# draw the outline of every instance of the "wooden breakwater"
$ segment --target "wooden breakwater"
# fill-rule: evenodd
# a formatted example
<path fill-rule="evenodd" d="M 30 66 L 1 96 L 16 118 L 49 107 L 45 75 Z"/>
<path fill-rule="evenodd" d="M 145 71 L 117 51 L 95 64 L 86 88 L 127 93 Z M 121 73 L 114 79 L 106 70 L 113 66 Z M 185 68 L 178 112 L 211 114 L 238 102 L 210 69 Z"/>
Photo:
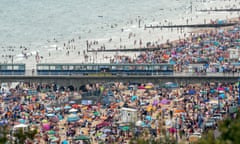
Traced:
<path fill-rule="evenodd" d="M 198 10 L 201 12 L 208 12 L 212 11 L 219 12 L 236 12 L 240 11 L 240 9 L 238 8 L 231 8 L 229 9 L 208 9 Z"/>
<path fill-rule="evenodd" d="M 153 51 L 158 50 L 165 49 L 173 47 L 173 45 L 163 45 L 165 46 L 158 47 L 142 48 L 131 48 L 115 49 L 105 49 L 93 50 L 89 49 L 91 50 L 87 50 L 87 52 L 119 52 L 117 51 L 122 52 L 134 52 L 149 51 Z"/>
<path fill-rule="evenodd" d="M 217 24 L 213 23 L 215 24 L 194 24 L 178 25 L 155 25 L 145 26 L 145 28 L 213 28 L 226 27 L 233 26 L 237 24 L 238 23 L 227 23 Z"/>

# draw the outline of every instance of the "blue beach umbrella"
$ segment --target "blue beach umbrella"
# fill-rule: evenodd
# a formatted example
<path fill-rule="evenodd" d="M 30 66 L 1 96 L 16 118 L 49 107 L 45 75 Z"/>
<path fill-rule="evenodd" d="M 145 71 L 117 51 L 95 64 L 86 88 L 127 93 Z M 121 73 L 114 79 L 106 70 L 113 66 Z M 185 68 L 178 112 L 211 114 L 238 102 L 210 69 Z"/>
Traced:
<path fill-rule="evenodd" d="M 65 109 L 71 109 L 71 106 L 68 105 L 63 108 Z"/>
<path fill-rule="evenodd" d="M 55 115 L 56 114 L 48 113 L 50 114 L 46 114 L 46 116 L 50 117 L 54 117 Z"/>
<path fill-rule="evenodd" d="M 69 116 L 68 115 L 67 121 L 70 122 L 75 122 L 81 119 L 78 117 L 80 116 L 73 114 Z"/>
<path fill-rule="evenodd" d="M 54 109 L 56 111 L 60 111 L 61 109 L 62 108 L 58 107 Z"/>
<path fill-rule="evenodd" d="M 131 100 L 134 101 L 138 98 L 137 97 L 135 94 L 134 96 L 132 96 Z"/>
<path fill-rule="evenodd" d="M 195 95 L 196 93 L 197 92 L 193 89 L 189 90 L 188 94 L 191 95 Z"/>
<path fill-rule="evenodd" d="M 23 124 L 25 123 L 25 120 L 23 119 L 19 119 L 18 121 Z"/>
<path fill-rule="evenodd" d="M 152 119 L 152 117 L 148 115 L 146 116 L 146 120 L 151 121 Z"/>

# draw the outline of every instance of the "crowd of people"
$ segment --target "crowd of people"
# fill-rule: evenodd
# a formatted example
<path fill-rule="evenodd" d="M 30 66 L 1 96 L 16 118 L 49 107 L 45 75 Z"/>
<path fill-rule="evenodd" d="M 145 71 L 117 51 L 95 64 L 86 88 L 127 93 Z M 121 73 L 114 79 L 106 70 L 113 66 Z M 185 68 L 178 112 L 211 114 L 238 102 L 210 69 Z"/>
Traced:
<path fill-rule="evenodd" d="M 0 122 L 1 126 L 8 125 L 11 130 L 15 131 L 19 128 L 31 127 L 36 128 L 38 132 L 33 141 L 29 140 L 25 143 L 50 143 L 48 144 L 60 143 L 64 144 L 71 143 L 127 143 L 134 137 L 139 137 L 143 135 L 146 138 L 152 138 L 156 139 L 165 136 L 171 137 L 180 141 L 185 141 L 189 140 L 190 136 L 198 133 L 200 134 L 210 128 L 217 128 L 217 121 L 229 117 L 234 118 L 237 111 L 238 95 L 238 84 L 235 82 L 229 83 L 211 82 L 181 85 L 171 82 L 159 85 L 151 83 L 126 83 L 116 82 L 114 83 L 100 83 L 87 85 L 81 90 L 66 89 L 50 84 L 20 83 L 14 88 L 9 89 L 1 88 L 1 107 L 0 111 L 1 115 Z M 85 93 L 97 94 L 98 101 L 91 101 Z M 126 119 L 129 115 L 135 115 L 130 118 Z M 127 114 L 122 113 L 127 108 Z M 14 138 L 13 134 L 8 138 Z M 209 124 L 211 120 L 215 122 Z"/>
<path fill-rule="evenodd" d="M 158 47 L 162 48 L 161 50 L 147 51 L 133 57 L 121 55 L 117 55 L 110 61 L 113 63 L 170 63 L 175 65 L 175 71 L 180 72 L 184 72 L 189 65 L 194 64 L 202 64 L 201 69 L 199 66 L 198 71 L 202 70 L 206 72 L 239 72 L 239 61 L 238 57 L 234 57 L 231 53 L 234 51 L 238 55 L 239 39 L 240 39 L 239 32 L 239 24 L 234 27 L 230 28 L 222 28 L 212 29 L 195 33 L 191 33 L 190 37 L 186 37 L 177 41 L 171 42 L 168 41 L 164 44 L 158 45 Z M 146 45 L 151 48 L 153 44 L 149 43 L 151 44 Z M 156 46 L 153 47 L 157 48 Z"/>

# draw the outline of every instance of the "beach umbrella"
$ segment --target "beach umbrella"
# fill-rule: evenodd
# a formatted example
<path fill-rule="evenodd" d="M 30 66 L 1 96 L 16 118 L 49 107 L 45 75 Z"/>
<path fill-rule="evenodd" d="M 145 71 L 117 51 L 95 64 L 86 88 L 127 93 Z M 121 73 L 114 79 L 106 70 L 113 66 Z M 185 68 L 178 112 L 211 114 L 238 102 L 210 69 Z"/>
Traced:
<path fill-rule="evenodd" d="M 68 102 L 71 104 L 75 104 L 77 102 L 73 101 Z"/>
<path fill-rule="evenodd" d="M 59 114 L 58 115 L 58 120 L 63 120 L 63 116 Z"/>
<path fill-rule="evenodd" d="M 100 136 L 104 133 L 101 132 L 98 132 L 97 131 L 96 136 Z"/>
<path fill-rule="evenodd" d="M 158 101 L 156 98 L 153 102 L 153 105 L 156 106 L 157 106 L 159 102 Z"/>
<path fill-rule="evenodd" d="M 223 87 L 219 87 L 218 86 L 217 91 L 222 92 L 220 91 L 224 91 L 224 88 Z"/>
<path fill-rule="evenodd" d="M 25 123 L 25 120 L 23 119 L 19 119 L 18 121 L 23 124 Z"/>
<path fill-rule="evenodd" d="M 75 137 L 72 139 L 76 141 L 77 140 L 90 140 L 90 138 L 84 135 L 80 135 Z"/>
<path fill-rule="evenodd" d="M 14 128 L 24 128 L 29 126 L 25 124 L 17 124 L 19 125 L 15 125 Z"/>
<path fill-rule="evenodd" d="M 57 133 L 53 130 L 49 130 L 48 132 L 47 130 L 47 134 L 52 135 L 56 134 Z"/>
<path fill-rule="evenodd" d="M 153 84 L 153 83 L 150 82 L 145 85 L 155 86 Z"/>
<path fill-rule="evenodd" d="M 104 129 L 103 131 L 104 133 L 111 132 L 111 130 L 109 129 Z"/>
<path fill-rule="evenodd" d="M 44 125 L 42 126 L 45 131 L 51 130 L 50 129 L 50 124 L 48 123 L 44 123 L 46 124 L 42 124 Z"/>
<path fill-rule="evenodd" d="M 164 99 L 159 102 L 162 104 L 169 104 L 171 102 L 169 100 L 165 99 Z"/>
<path fill-rule="evenodd" d="M 152 89 L 154 87 L 150 85 L 148 85 L 143 88 L 148 89 Z"/>
<path fill-rule="evenodd" d="M 68 105 L 63 108 L 65 109 L 71 109 L 71 106 Z"/>
<path fill-rule="evenodd" d="M 50 137 L 51 142 L 56 142 L 60 139 L 59 138 L 55 137 Z"/>
<path fill-rule="evenodd" d="M 92 113 L 96 116 L 99 116 L 99 112 L 96 111 Z"/>
<path fill-rule="evenodd" d="M 220 93 L 219 95 L 219 99 L 220 98 L 224 99 L 225 98 L 225 94 L 224 93 Z"/>
<path fill-rule="evenodd" d="M 140 120 L 136 122 L 135 125 L 136 126 L 142 126 L 142 123 L 144 123 Z"/>
<path fill-rule="evenodd" d="M 44 120 L 43 118 L 42 123 L 47 123 L 49 121 L 45 119 Z"/>
<path fill-rule="evenodd" d="M 54 108 L 55 111 L 60 111 L 62 109 L 59 107 Z"/>
<path fill-rule="evenodd" d="M 107 137 L 107 134 L 103 134 L 102 133 L 101 138 L 103 138 Z"/>
<path fill-rule="evenodd" d="M 75 108 L 76 109 L 80 107 L 78 104 L 74 104 L 73 103 L 72 108 Z"/>
<path fill-rule="evenodd" d="M 135 101 L 137 98 L 136 94 L 135 96 L 134 94 L 131 98 L 132 101 Z"/>
<path fill-rule="evenodd" d="M 50 114 L 46 114 L 46 116 L 50 117 L 54 117 L 56 115 L 52 113 L 48 113 Z"/>
<path fill-rule="evenodd" d="M 55 117 L 51 117 L 50 121 L 51 119 L 51 122 L 53 122 L 57 123 L 59 120 L 58 116 L 53 116 Z"/>
<path fill-rule="evenodd" d="M 123 131 L 127 131 L 131 128 L 128 126 L 123 126 L 119 128 Z"/>
<path fill-rule="evenodd" d="M 49 107 L 46 107 L 46 110 L 49 111 L 53 111 L 53 108 Z"/>
<path fill-rule="evenodd" d="M 151 121 L 152 119 L 152 117 L 148 115 L 146 116 L 146 120 Z"/>
<path fill-rule="evenodd" d="M 68 111 L 70 112 L 77 112 L 79 110 L 73 108 Z"/>
<path fill-rule="evenodd" d="M 178 113 L 183 113 L 186 112 L 182 109 L 177 109 L 173 112 Z"/>
<path fill-rule="evenodd" d="M 172 82 L 166 82 L 164 85 L 164 87 L 169 88 L 177 88 L 178 86 L 176 83 Z"/>
<path fill-rule="evenodd" d="M 76 122 L 76 121 L 80 120 L 79 116 L 75 115 L 70 115 L 69 117 L 68 115 L 67 121 L 70 122 Z"/>
<path fill-rule="evenodd" d="M 196 93 L 197 92 L 193 89 L 190 89 L 188 93 L 190 95 L 195 95 Z"/>
<path fill-rule="evenodd" d="M 144 89 L 146 88 L 142 85 L 137 88 L 139 89 Z"/>

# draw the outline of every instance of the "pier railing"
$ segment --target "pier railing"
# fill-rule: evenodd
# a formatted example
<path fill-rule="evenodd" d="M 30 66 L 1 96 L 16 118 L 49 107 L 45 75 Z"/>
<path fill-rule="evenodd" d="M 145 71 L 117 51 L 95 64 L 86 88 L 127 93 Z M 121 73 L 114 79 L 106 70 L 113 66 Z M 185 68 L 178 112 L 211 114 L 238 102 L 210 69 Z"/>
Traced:
<path fill-rule="evenodd" d="M 163 76 L 180 77 L 188 77 L 186 76 L 193 77 L 240 77 L 240 72 L 234 72 L 236 73 L 228 72 L 224 72 L 226 73 L 220 72 L 174 72 L 173 74 L 167 75 L 163 75 L 154 73 L 146 76 Z M 106 76 L 107 77 L 111 76 L 109 74 L 105 75 L 102 74 L 98 75 L 97 74 L 93 76 L 91 75 L 57 75 L 60 76 L 71 76 L 88 77 L 93 77 L 95 76 L 102 77 Z M 27 70 L 26 71 L 24 76 L 41 76 L 39 75 L 38 75 L 37 71 Z M 136 76 L 144 76 L 143 74 L 139 75 L 129 75 L 123 74 L 120 74 L 116 75 L 112 75 L 113 77 L 122 76 L 129 76 L 127 77 Z M 4 76 L 5 75 L 0 75 L 0 76 Z"/>

